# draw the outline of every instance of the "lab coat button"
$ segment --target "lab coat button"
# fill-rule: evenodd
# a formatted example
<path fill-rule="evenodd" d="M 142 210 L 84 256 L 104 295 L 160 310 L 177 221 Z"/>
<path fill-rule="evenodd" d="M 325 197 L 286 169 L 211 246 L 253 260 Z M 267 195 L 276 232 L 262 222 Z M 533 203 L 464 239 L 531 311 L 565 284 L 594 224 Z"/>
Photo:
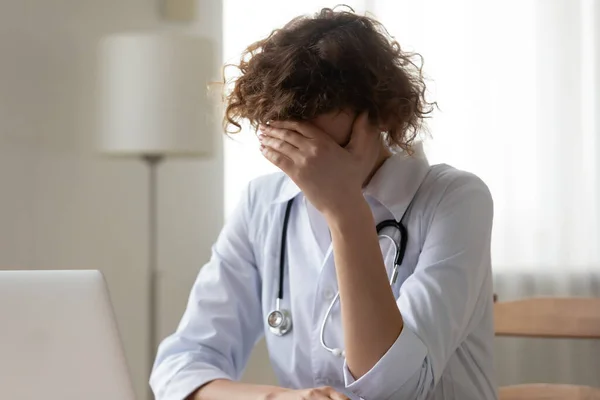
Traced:
<path fill-rule="evenodd" d="M 324 290 L 323 295 L 324 299 L 330 301 L 335 297 L 335 292 L 334 294 L 333 290 L 328 288 Z"/>

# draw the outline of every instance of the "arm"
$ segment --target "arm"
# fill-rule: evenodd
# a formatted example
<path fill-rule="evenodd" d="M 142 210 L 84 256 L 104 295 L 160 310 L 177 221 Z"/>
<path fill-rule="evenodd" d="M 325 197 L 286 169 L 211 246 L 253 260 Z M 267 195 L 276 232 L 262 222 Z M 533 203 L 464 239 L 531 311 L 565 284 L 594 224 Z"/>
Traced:
<path fill-rule="evenodd" d="M 436 385 L 449 359 L 471 330 L 479 315 L 484 280 L 490 269 L 490 248 L 493 208 L 491 197 L 487 188 L 480 180 L 470 175 L 464 175 L 450 184 L 436 210 L 414 273 L 403 284 L 397 301 L 391 300 L 391 289 L 377 270 L 378 266 L 372 264 L 361 253 L 374 253 L 371 228 L 367 224 L 367 216 L 346 217 L 346 221 L 354 220 L 355 228 L 350 230 L 342 221 L 332 231 L 339 284 L 347 359 L 345 372 L 347 388 L 365 399 L 411 398 L 416 399 L 427 398 Z M 371 346 L 360 346 L 368 340 Z"/>
<path fill-rule="evenodd" d="M 250 353 L 263 330 L 260 300 L 260 278 L 255 265 L 253 251 L 248 230 L 251 200 L 249 192 L 225 226 L 213 248 L 211 260 L 201 271 L 193 287 L 185 313 L 176 332 L 161 343 L 151 376 L 150 383 L 157 400 L 297 400 L 307 398 L 318 400 L 349 400 L 331 388 L 314 388 L 296 391 L 272 386 L 254 385 L 235 382 L 241 375 Z"/>
<path fill-rule="evenodd" d="M 339 289 L 346 358 L 346 363 L 353 376 L 358 379 L 370 370 L 389 349 L 401 333 L 403 326 L 402 318 L 388 280 L 372 213 L 362 194 L 358 192 L 355 197 L 347 200 L 345 208 L 338 208 L 333 212 L 325 216 L 327 220 L 331 233 Z"/>
<path fill-rule="evenodd" d="M 158 400 L 183 400 L 197 389 L 207 383 L 218 379 L 235 380 L 239 379 L 251 351 L 262 332 L 262 316 L 260 302 L 260 278 L 256 267 L 248 229 L 251 205 L 251 198 L 249 190 L 235 212 L 227 222 L 212 250 L 211 260 L 202 268 L 192 289 L 187 307 L 176 332 L 164 340 L 160 345 L 151 377 L 150 384 Z"/>
<path fill-rule="evenodd" d="M 219 379 L 211 382 L 202 387 L 193 394 L 187 400 L 247 400 L 269 400 L 271 396 L 277 393 L 286 391 L 284 389 L 272 386 L 268 386 L 248 384 Z"/>
<path fill-rule="evenodd" d="M 196 394 L 187 400 L 219 400 L 223 399 L 232 400 L 301 400 L 307 399 L 316 400 L 349 400 L 347 397 L 337 392 L 331 387 L 312 388 L 303 390 L 293 390 L 276 387 L 268 386 L 246 384 L 224 380 L 217 380 L 208 384 L 196 392 Z"/>

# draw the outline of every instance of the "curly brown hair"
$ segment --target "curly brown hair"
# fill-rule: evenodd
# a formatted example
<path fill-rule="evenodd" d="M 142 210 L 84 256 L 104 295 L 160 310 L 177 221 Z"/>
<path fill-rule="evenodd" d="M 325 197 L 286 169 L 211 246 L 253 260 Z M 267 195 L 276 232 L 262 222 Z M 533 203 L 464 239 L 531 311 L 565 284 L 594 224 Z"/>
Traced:
<path fill-rule="evenodd" d="M 319 115 L 338 110 L 349 109 L 356 112 L 368 111 L 370 122 L 384 128 L 387 145 L 395 145 L 410 152 L 412 143 L 424 125 L 424 120 L 432 111 L 435 103 L 428 103 L 425 98 L 426 87 L 422 72 L 422 58 L 419 54 L 405 52 L 381 24 L 371 17 L 358 15 L 348 6 L 349 12 L 336 9 L 324 8 L 313 16 L 300 16 L 287 23 L 283 28 L 275 30 L 266 38 L 250 45 L 243 53 L 239 65 L 228 65 L 239 69 L 240 76 L 234 80 L 232 90 L 225 95 L 226 106 L 224 124 L 226 133 L 238 133 L 241 129 L 240 120 L 247 119 L 254 128 L 273 120 L 309 120 Z"/>

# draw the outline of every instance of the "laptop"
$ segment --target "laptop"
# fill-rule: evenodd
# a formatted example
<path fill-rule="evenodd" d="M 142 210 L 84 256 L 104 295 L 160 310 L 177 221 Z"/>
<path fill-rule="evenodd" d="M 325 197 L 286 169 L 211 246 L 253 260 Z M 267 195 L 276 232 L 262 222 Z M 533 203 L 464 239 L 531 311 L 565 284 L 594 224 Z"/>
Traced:
<path fill-rule="evenodd" d="M 23 400 L 134 400 L 134 393 L 104 278 L 99 271 L 0 271 L 0 399 Z"/>

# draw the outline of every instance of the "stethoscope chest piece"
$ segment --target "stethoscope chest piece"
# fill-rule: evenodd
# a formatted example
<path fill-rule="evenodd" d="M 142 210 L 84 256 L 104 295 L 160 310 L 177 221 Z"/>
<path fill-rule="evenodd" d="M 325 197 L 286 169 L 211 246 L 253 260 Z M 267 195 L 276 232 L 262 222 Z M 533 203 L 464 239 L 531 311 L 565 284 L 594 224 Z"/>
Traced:
<path fill-rule="evenodd" d="M 288 311 L 280 309 L 278 306 L 277 309 L 270 312 L 267 317 L 267 323 L 269 327 L 270 332 L 277 336 L 282 336 L 286 334 L 291 330 L 292 326 L 292 322 L 291 317 Z"/>

